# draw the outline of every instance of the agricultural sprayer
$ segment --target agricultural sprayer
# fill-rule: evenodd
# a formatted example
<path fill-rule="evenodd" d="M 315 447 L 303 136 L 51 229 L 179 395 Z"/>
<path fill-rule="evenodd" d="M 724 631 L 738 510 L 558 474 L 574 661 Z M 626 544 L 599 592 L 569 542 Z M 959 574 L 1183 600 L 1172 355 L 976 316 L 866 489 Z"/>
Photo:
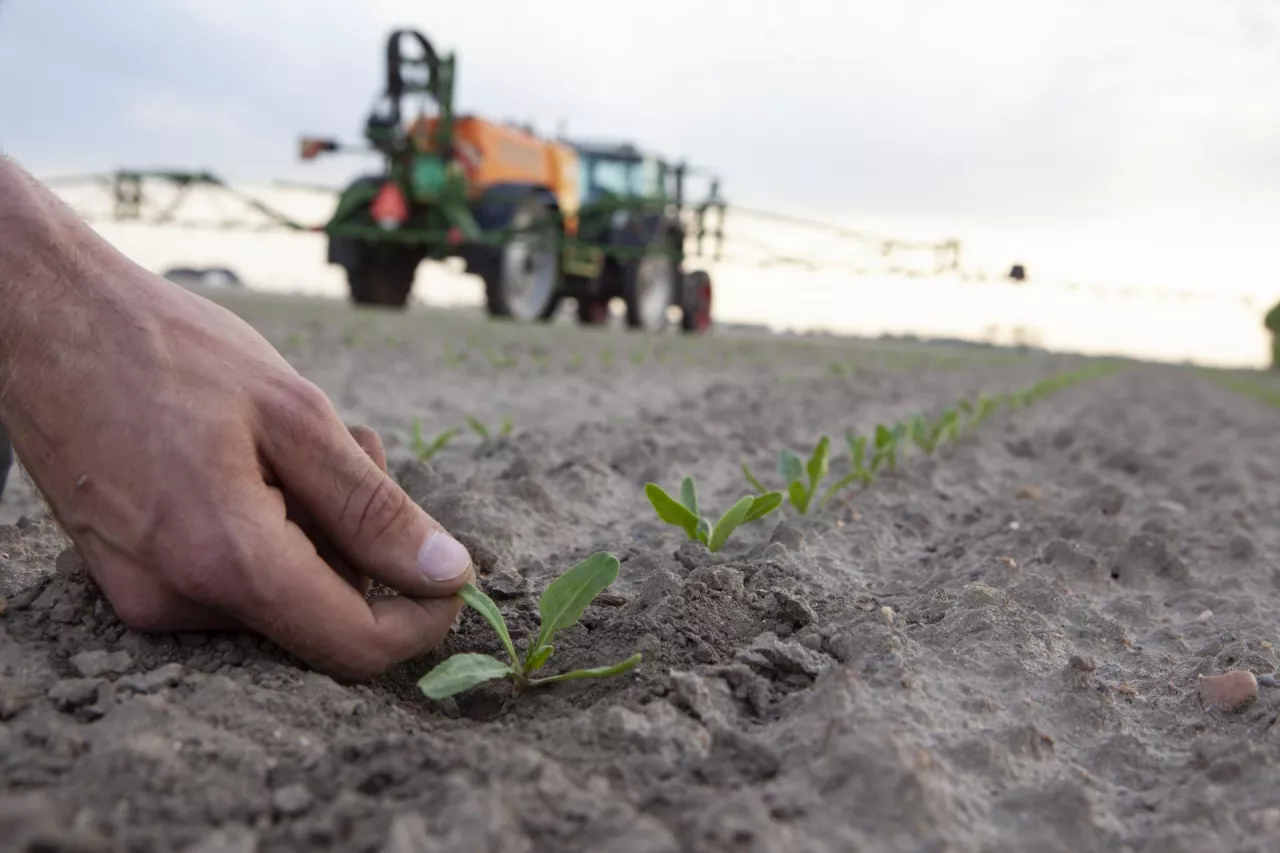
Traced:
<path fill-rule="evenodd" d="M 360 177 L 344 189 L 324 230 L 328 237 L 328 261 L 345 268 L 352 300 L 362 305 L 405 306 L 420 262 L 459 256 L 484 282 L 488 314 L 525 322 L 553 317 L 566 296 L 576 301 L 579 320 L 586 325 L 606 322 L 610 300 L 622 299 L 629 327 L 656 331 L 666 326 L 671 308 L 678 308 L 683 330 L 700 333 L 711 325 L 711 278 L 705 270 L 690 268 L 690 259 L 702 257 L 704 239 L 714 239 L 717 258 L 723 241 L 724 206 L 715 178 L 624 144 L 592 144 L 540 138 L 529 129 L 455 113 L 455 57 L 439 54 L 417 30 L 395 30 L 386 43 L 386 83 L 366 122 L 365 139 L 386 161 L 381 173 Z M 309 137 L 301 141 L 302 159 L 349 149 L 335 140 Z M 690 205 L 684 197 L 690 177 L 705 178 L 709 188 L 705 200 Z M 415 115 L 405 115 L 405 104 L 413 95 L 419 106 Z"/>

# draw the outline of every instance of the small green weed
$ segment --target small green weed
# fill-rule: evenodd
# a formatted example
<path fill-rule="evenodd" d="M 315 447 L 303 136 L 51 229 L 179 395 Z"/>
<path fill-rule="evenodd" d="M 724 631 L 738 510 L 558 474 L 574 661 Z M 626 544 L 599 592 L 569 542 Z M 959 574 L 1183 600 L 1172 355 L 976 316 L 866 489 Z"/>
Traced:
<path fill-rule="evenodd" d="M 654 482 L 646 484 L 645 493 L 658 516 L 664 522 L 682 528 L 690 540 L 701 542 L 712 552 L 718 552 L 726 543 L 732 533 L 740 526 L 761 519 L 778 508 L 783 502 L 783 493 L 775 491 L 741 498 L 714 523 L 700 514 L 695 482 L 687 476 L 682 482 L 680 500 L 674 499 Z"/>
<path fill-rule="evenodd" d="M 522 657 L 516 649 L 504 620 L 496 604 L 476 586 L 469 584 L 458 593 L 464 602 L 479 613 L 497 634 L 507 654 L 508 663 L 485 654 L 473 653 L 456 654 L 439 664 L 419 679 L 418 687 L 428 697 L 434 699 L 447 698 L 487 681 L 510 677 L 516 696 L 528 688 L 577 679 L 611 677 L 627 672 L 642 660 L 640 652 L 616 664 L 597 668 L 581 669 L 544 677 L 532 677 L 534 673 L 546 665 L 554 651 L 553 640 L 557 632 L 578 622 L 589 604 L 617 578 L 620 566 L 618 558 L 606 552 L 597 552 L 564 573 L 548 586 L 539 599 L 540 629 Z"/>
<path fill-rule="evenodd" d="M 482 439 L 489 439 L 493 433 L 485 424 L 469 414 L 466 418 L 466 425 Z M 508 417 L 503 419 L 497 435 L 507 437 L 512 433 L 513 425 L 512 419 Z"/>

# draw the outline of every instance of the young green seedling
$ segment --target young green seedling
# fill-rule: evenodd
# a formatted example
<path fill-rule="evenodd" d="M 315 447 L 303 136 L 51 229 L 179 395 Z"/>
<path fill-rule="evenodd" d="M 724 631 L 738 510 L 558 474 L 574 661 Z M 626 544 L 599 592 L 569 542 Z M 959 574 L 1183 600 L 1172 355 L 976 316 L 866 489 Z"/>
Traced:
<path fill-rule="evenodd" d="M 788 499 L 794 508 L 802 515 L 807 513 L 821 482 L 829 471 L 829 439 L 824 435 L 818 442 L 807 461 L 790 449 L 783 449 L 779 455 L 778 469 L 783 481 Z M 744 462 L 741 467 L 745 476 L 756 491 L 762 493 L 767 491 Z"/>
<path fill-rule="evenodd" d="M 664 522 L 682 528 L 690 540 L 703 543 L 711 552 L 718 552 L 726 543 L 729 537 L 738 527 L 762 518 L 778 508 L 783 502 L 783 493 L 775 491 L 741 498 L 714 523 L 700 514 L 696 488 L 692 478 L 684 477 L 679 500 L 673 498 L 655 483 L 646 483 L 645 493 L 658 516 Z"/>
<path fill-rule="evenodd" d="M 856 482 L 865 488 L 874 481 L 875 475 L 873 471 L 867 467 L 865 462 L 866 456 L 867 436 L 859 436 L 847 431 L 845 437 L 849 449 L 851 464 L 851 471 L 832 484 L 819 502 L 819 506 L 824 506 L 840 491 Z"/>
<path fill-rule="evenodd" d="M 425 440 L 422 430 L 421 420 L 415 419 L 412 423 L 408 444 L 411 450 L 420 460 L 428 461 L 444 448 L 452 438 L 458 434 L 459 430 L 455 428 L 449 428 L 442 431 L 429 442 Z"/>
<path fill-rule="evenodd" d="M 552 641 L 557 632 L 576 623 L 592 600 L 615 580 L 619 571 L 619 561 L 611 553 L 597 552 L 563 574 L 547 587 L 539 601 L 540 629 L 522 657 L 516 649 L 504 620 L 495 603 L 475 585 L 468 584 L 458 593 L 464 602 L 479 613 L 497 634 L 507 655 L 508 663 L 485 654 L 465 653 L 454 655 L 431 670 L 418 681 L 419 688 L 428 698 L 439 699 L 449 697 L 487 681 L 502 678 L 511 678 L 515 696 L 529 688 L 569 680 L 615 676 L 634 668 L 641 660 L 640 652 L 614 665 L 588 669 L 581 669 L 544 677 L 533 677 L 534 673 L 547 663 L 554 651 Z"/>
<path fill-rule="evenodd" d="M 871 470 L 875 471 L 886 463 L 890 471 L 896 470 L 898 455 L 898 447 L 907 430 L 906 424 L 898 423 L 891 427 L 881 424 L 877 425 L 875 431 L 875 450 L 870 463 Z"/>
<path fill-rule="evenodd" d="M 922 416 L 918 416 L 912 421 L 911 432 L 912 441 L 929 457 L 934 454 L 946 428 L 946 422 L 942 419 L 931 423 Z"/>

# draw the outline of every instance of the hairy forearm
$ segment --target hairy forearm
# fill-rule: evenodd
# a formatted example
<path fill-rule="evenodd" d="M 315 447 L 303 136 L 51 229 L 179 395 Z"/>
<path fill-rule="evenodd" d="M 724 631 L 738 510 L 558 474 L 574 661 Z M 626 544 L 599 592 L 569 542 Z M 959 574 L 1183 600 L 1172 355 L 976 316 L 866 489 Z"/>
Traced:
<path fill-rule="evenodd" d="M 67 383 L 75 381 L 77 363 L 96 355 L 93 316 L 100 316 L 104 305 L 122 302 L 120 270 L 129 262 L 75 215 L 65 204 L 14 163 L 0 157 L 0 420 L 19 431 L 36 411 L 57 406 Z"/>

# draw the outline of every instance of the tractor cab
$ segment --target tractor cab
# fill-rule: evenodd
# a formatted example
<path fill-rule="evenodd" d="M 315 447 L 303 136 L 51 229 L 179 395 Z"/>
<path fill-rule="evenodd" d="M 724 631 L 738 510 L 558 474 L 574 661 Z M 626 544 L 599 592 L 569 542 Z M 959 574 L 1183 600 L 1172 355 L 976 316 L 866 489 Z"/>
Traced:
<path fill-rule="evenodd" d="M 578 155 L 580 174 L 579 180 L 583 201 L 589 204 L 612 200 L 639 200 L 662 203 L 673 197 L 674 188 L 671 184 L 676 170 L 663 160 L 640 151 L 630 144 L 614 145 L 592 145 L 578 143 L 573 146 Z"/>

